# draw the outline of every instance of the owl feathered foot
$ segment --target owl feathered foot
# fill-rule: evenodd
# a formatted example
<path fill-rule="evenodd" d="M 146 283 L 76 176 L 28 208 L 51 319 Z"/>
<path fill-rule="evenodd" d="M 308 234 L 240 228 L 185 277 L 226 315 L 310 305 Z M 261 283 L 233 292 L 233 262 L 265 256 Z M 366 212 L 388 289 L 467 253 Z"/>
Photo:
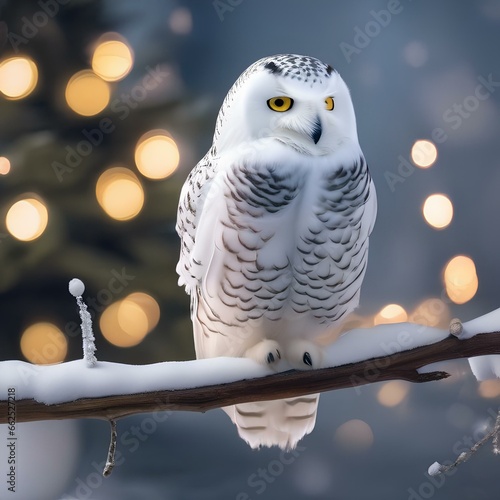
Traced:
<path fill-rule="evenodd" d="M 274 366 L 278 363 L 281 358 L 280 347 L 278 343 L 274 340 L 264 339 L 245 351 L 244 357 L 253 359 L 257 362 L 265 365 Z"/>

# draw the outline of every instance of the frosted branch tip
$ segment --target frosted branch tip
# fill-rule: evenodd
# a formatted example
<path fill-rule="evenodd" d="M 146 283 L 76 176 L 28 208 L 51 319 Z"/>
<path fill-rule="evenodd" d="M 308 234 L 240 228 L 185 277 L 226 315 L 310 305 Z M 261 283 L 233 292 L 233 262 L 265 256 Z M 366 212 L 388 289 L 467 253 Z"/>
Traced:
<path fill-rule="evenodd" d="M 77 278 L 73 278 L 73 279 L 69 281 L 69 292 L 75 297 L 77 297 L 82 296 L 85 290 L 85 286 L 83 282 L 79 279 Z"/>

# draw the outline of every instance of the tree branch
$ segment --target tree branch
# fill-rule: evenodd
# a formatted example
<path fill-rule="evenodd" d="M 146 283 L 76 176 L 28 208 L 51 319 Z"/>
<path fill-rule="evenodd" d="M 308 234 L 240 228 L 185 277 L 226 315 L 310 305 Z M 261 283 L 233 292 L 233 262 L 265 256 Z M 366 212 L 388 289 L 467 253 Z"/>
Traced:
<path fill-rule="evenodd" d="M 335 367 L 308 371 L 290 371 L 252 379 L 185 389 L 169 390 L 87 398 L 50 405 L 30 399 L 20 399 L 15 402 L 15 418 L 17 422 L 77 418 L 101 418 L 110 420 L 138 413 L 168 410 L 179 411 L 205 411 L 234 404 L 292 397 L 345 388 L 354 388 L 366 384 L 396 379 L 418 383 L 438 380 L 448 377 L 447 373 L 439 371 L 419 373 L 420 368 L 429 364 L 448 360 L 500 353 L 500 332 L 477 334 L 470 338 L 462 340 L 452 336 L 431 344 L 367 360 Z M 0 401 L 0 423 L 7 423 L 10 407 L 8 401 Z M 0 398 L 7 398 L 6 394 L 0 394 Z M 36 367 L 42 369 L 51 367 Z"/>

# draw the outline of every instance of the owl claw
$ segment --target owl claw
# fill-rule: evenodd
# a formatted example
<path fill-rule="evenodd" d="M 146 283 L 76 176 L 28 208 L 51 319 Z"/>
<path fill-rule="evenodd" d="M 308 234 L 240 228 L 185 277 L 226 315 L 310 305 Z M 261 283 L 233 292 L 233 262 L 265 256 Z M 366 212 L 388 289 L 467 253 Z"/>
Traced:
<path fill-rule="evenodd" d="M 276 342 L 272 340 L 265 339 L 248 349 L 245 353 L 245 357 L 248 357 L 260 363 L 263 363 L 270 366 L 276 366 L 281 359 L 281 355 L 280 351 Z"/>
<path fill-rule="evenodd" d="M 311 367 L 313 365 L 311 356 L 309 352 L 305 352 L 303 356 L 303 362 L 307 365 Z"/>
<path fill-rule="evenodd" d="M 274 363 L 276 361 L 275 356 L 272 352 L 269 352 L 267 356 L 267 363 L 270 364 Z M 275 350 L 276 356 L 276 357 L 279 361 L 281 359 L 281 355 L 278 349 Z"/>
<path fill-rule="evenodd" d="M 297 340 L 289 343 L 286 347 L 284 357 L 294 369 L 300 370 L 304 370 L 321 368 L 323 364 L 323 355 L 321 347 L 313 342 L 302 340 Z"/>

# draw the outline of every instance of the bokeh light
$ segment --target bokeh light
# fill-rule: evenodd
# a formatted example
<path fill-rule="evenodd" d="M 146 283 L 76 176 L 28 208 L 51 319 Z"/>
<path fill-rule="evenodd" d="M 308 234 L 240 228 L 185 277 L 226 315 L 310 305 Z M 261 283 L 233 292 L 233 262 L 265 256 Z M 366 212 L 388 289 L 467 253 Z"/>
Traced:
<path fill-rule="evenodd" d="M 148 325 L 147 331 L 148 333 L 155 328 L 159 321 L 160 317 L 160 308 L 158 302 L 150 295 L 146 293 L 142 292 L 135 292 L 126 297 L 126 301 L 127 300 L 131 301 L 141 308 L 147 317 Z"/>
<path fill-rule="evenodd" d="M 130 72 L 133 66 L 133 54 L 131 49 L 121 36 L 115 33 L 107 33 L 99 39 L 98 44 L 93 53 L 92 60 L 92 68 L 95 73 L 104 80 L 112 82 L 121 80 Z"/>
<path fill-rule="evenodd" d="M 0 91 L 6 98 L 14 100 L 23 98 L 29 95 L 36 87 L 38 79 L 38 70 L 36 65 L 30 58 L 24 57 L 13 57 L 0 62 Z"/>
<path fill-rule="evenodd" d="M 6 226 L 9 233 L 17 239 L 23 241 L 31 241 L 39 237 L 46 229 L 48 222 L 48 212 L 46 207 L 39 199 L 28 197 L 15 202 L 9 209 L 6 216 Z"/>
<path fill-rule="evenodd" d="M 380 404 L 387 407 L 394 407 L 400 404 L 407 396 L 409 392 L 410 388 L 410 384 L 403 381 L 395 380 L 383 384 L 379 390 L 377 394 L 377 399 Z"/>
<path fill-rule="evenodd" d="M 10 171 L 11 169 L 11 165 L 9 159 L 5 157 L 0 157 L 0 175 L 7 175 Z"/>
<path fill-rule="evenodd" d="M 104 337 L 112 344 L 119 347 L 131 347 L 136 345 L 143 341 L 145 337 L 157 324 L 160 316 L 160 312 L 158 304 L 150 295 L 142 292 L 136 292 L 123 299 L 112 304 L 103 311 L 100 320 L 100 327 Z"/>
<path fill-rule="evenodd" d="M 371 427 L 364 421 L 358 419 L 354 419 L 346 422 L 338 427 L 334 436 L 335 443 L 340 446 L 345 450 L 353 452 L 361 452 L 367 450 L 372 446 L 374 439 L 373 433 Z"/>
<path fill-rule="evenodd" d="M 46 322 L 39 322 L 28 327 L 22 334 L 20 344 L 22 354 L 26 359 L 32 363 L 41 364 L 50 364 L 62 362 L 66 358 L 68 345 L 66 337 L 60 329 L 52 323 Z"/>
<path fill-rule="evenodd" d="M 145 197 L 143 188 L 139 180 L 135 174 L 127 168 L 121 167 L 112 167 L 102 173 L 97 182 L 96 187 L 96 196 L 99 204 L 103 209 L 111 218 L 122 221 L 130 220 L 139 214 L 143 206 Z"/>
<path fill-rule="evenodd" d="M 413 145 L 411 149 L 411 158 L 414 163 L 417 167 L 424 168 L 428 168 L 434 164 L 437 158 L 437 149 L 435 145 L 431 141 L 427 140 L 417 140 Z"/>
<path fill-rule="evenodd" d="M 177 145 L 165 130 L 153 130 L 143 135 L 139 140 L 136 146 L 135 153 L 135 162 L 139 171 L 146 177 L 152 179 L 162 179 L 167 177 L 173 173 L 178 167 L 180 158 Z"/>
<path fill-rule="evenodd" d="M 191 12 L 188 8 L 184 7 L 178 7 L 173 10 L 168 19 L 168 23 L 171 30 L 175 33 L 181 35 L 186 35 L 192 32 L 192 16 Z"/>
<path fill-rule="evenodd" d="M 473 298 L 477 291 L 478 287 L 478 281 L 475 264 L 471 258 L 463 255 L 458 255 L 449 261 L 446 265 L 444 271 L 444 283 L 446 288 L 446 292 L 449 298 L 454 302 L 458 304 L 462 304 Z"/>
<path fill-rule="evenodd" d="M 403 55 L 406 62 L 411 66 L 417 68 L 423 66 L 427 62 L 428 58 L 428 50 L 425 44 L 419 41 L 412 41 L 405 46 L 403 50 Z"/>
<path fill-rule="evenodd" d="M 424 218 L 429 225 L 437 229 L 444 229 L 451 223 L 453 216 L 453 205 L 450 199 L 446 196 L 442 194 L 432 194 L 425 201 L 422 209 Z"/>
<path fill-rule="evenodd" d="M 68 106 L 75 112 L 84 116 L 92 116 L 98 114 L 108 105 L 111 95 L 109 84 L 102 79 L 90 70 L 82 70 L 71 77 L 66 87 L 65 96 Z"/>
<path fill-rule="evenodd" d="M 375 315 L 374 320 L 374 325 L 384 324 L 391 323 L 398 323 L 407 321 L 408 318 L 407 313 L 403 307 L 398 304 L 388 304 L 382 308 L 380 312 Z"/>
<path fill-rule="evenodd" d="M 478 390 L 479 394 L 484 398 L 491 399 L 497 399 L 500 395 L 500 380 L 496 379 L 497 380 L 488 380 L 480 382 Z"/>

